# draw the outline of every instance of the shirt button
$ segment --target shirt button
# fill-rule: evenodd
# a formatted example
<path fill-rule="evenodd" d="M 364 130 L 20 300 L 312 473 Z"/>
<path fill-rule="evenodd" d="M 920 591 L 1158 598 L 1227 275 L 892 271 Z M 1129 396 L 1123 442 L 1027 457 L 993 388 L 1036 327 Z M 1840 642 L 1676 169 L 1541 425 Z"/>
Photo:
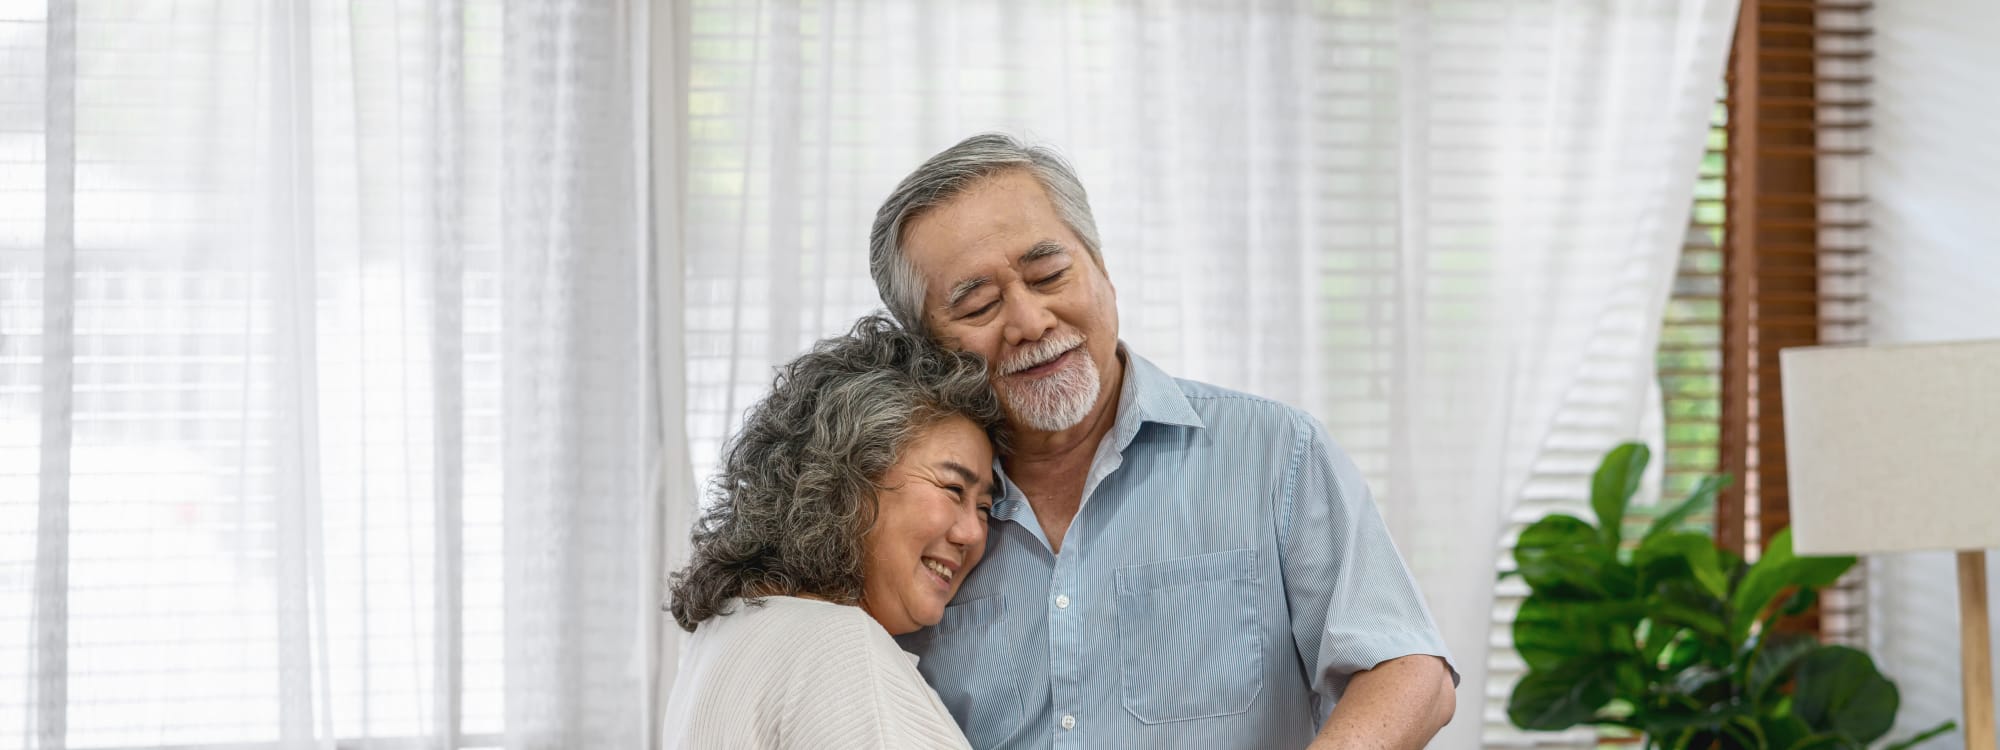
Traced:
<path fill-rule="evenodd" d="M 1055 600 L 1056 606 L 1060 609 L 1066 609 L 1070 604 L 1070 598 L 1066 595 L 1058 595 Z"/>
<path fill-rule="evenodd" d="M 1061 725 L 1066 731 L 1074 728 L 1076 724 L 1075 716 L 1066 714 L 1061 718 Z"/>

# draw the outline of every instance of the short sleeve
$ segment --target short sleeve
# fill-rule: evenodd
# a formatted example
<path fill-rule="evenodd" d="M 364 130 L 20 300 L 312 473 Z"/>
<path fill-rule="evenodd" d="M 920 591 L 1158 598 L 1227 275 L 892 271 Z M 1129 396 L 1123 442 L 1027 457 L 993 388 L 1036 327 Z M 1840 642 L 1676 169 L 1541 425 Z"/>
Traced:
<path fill-rule="evenodd" d="M 1284 486 L 1285 544 L 1280 555 L 1287 601 L 1293 614 L 1293 635 L 1303 663 L 1309 668 L 1312 691 L 1330 702 L 1338 700 L 1353 674 L 1405 655 L 1426 654 L 1444 657 L 1455 685 L 1460 678 L 1415 581 L 1393 543 L 1358 468 L 1330 440 L 1316 421 L 1300 414 L 1301 429 Z"/>

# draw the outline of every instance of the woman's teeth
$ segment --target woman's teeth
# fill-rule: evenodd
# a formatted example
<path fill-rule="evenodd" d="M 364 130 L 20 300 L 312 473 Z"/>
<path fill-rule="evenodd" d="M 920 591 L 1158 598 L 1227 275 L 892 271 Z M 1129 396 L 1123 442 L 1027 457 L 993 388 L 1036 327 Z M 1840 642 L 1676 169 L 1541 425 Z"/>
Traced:
<path fill-rule="evenodd" d="M 927 558 L 921 560 L 928 569 L 935 573 L 948 582 L 952 580 L 953 574 L 951 570 L 938 562 Z"/>

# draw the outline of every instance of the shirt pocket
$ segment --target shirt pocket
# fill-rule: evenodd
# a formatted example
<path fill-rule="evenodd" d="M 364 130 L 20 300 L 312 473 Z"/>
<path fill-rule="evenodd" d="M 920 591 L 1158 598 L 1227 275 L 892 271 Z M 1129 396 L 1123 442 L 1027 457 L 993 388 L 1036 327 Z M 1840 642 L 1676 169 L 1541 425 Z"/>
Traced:
<path fill-rule="evenodd" d="M 1247 711 L 1261 691 L 1263 674 L 1261 632 L 1259 622 L 1255 549 L 1241 549 L 1118 568 L 1115 572 L 1123 704 L 1139 721 L 1150 724 L 1232 715 Z"/>
<path fill-rule="evenodd" d="M 1022 701 L 1014 673 L 1008 636 L 1004 595 L 997 594 L 947 606 L 938 625 L 932 629 L 918 666 L 974 747 L 994 747 L 1018 727 L 1022 716 Z"/>

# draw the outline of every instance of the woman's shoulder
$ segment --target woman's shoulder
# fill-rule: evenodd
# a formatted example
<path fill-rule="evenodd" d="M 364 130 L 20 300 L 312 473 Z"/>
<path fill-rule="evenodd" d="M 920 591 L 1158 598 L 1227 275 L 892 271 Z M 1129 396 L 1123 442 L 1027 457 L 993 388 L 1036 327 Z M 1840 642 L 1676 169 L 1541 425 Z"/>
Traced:
<path fill-rule="evenodd" d="M 727 642 L 726 648 L 760 654 L 777 663 L 770 666 L 790 672 L 809 672 L 845 678 L 861 671 L 915 672 L 909 656 L 875 620 L 857 606 L 791 596 L 774 596 L 730 602 L 729 614 L 717 618 L 719 640 Z"/>
<path fill-rule="evenodd" d="M 895 648 L 893 640 L 859 607 L 791 596 L 771 596 L 751 599 L 730 600 L 719 615 L 697 628 L 696 639 L 726 650 L 742 650 L 776 659 L 787 655 L 846 656 L 881 653 L 883 645 Z"/>
<path fill-rule="evenodd" d="M 759 695 L 755 700 L 730 700 L 734 704 L 752 704 L 777 736 L 797 731 L 803 737 L 851 739 L 859 746 L 909 747 L 964 746 L 954 724 L 913 664 L 884 629 L 858 607 L 792 597 L 766 597 L 756 601 L 731 602 L 726 614 L 697 629 L 695 647 L 708 653 L 696 658 L 705 663 L 714 658 L 732 663 L 722 679 L 757 683 L 729 693 Z"/>
<path fill-rule="evenodd" d="M 868 670 L 878 648 L 870 628 L 888 641 L 887 634 L 859 608 L 793 597 L 777 596 L 727 601 L 718 614 L 699 624 L 681 656 L 675 690 L 685 686 L 703 693 L 703 700 L 719 695 L 799 696 L 805 698 L 845 679 L 843 673 Z"/>
<path fill-rule="evenodd" d="M 880 682 L 922 681 L 907 656 L 882 627 L 858 607 L 788 596 L 776 596 L 730 602 L 723 614 L 698 628 L 691 646 L 704 661 L 726 666 L 724 679 L 757 681 L 792 701 L 817 702 L 833 698 L 852 700 L 860 693 L 874 693 Z"/>
<path fill-rule="evenodd" d="M 808 600 L 798 600 L 775 612 L 795 625 L 814 625 L 820 629 L 814 636 L 798 638 L 799 643 L 811 642 L 800 671 L 787 682 L 783 701 L 804 733 L 821 738 L 846 738 L 856 746 L 903 748 L 965 747 L 962 735 L 933 691 L 916 669 L 914 657 L 901 649 L 885 629 L 859 608 Z"/>
<path fill-rule="evenodd" d="M 859 607 L 794 596 L 769 596 L 728 600 L 723 611 L 730 613 L 716 618 L 718 622 L 751 629 L 789 631 L 801 634 L 823 633 L 829 637 L 850 638 L 868 626 L 880 627 Z"/>

